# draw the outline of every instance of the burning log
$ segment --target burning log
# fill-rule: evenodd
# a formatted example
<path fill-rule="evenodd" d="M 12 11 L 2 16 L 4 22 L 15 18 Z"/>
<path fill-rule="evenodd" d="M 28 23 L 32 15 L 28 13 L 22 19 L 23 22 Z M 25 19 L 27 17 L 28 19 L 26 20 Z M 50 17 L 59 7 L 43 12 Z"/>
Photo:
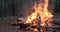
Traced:
<path fill-rule="evenodd" d="M 20 29 L 26 28 L 29 27 L 30 24 L 24 24 L 24 22 L 25 22 L 26 18 L 18 18 L 16 22 L 11 23 L 12 25 L 16 26 L 16 25 L 19 25 L 20 26 Z M 60 25 L 60 20 L 59 19 L 55 19 L 51 21 L 55 24 Z M 37 23 L 38 25 L 37 26 L 31 26 L 31 28 L 37 28 L 38 30 L 40 30 L 40 26 L 39 25 L 40 23 L 39 22 L 41 21 L 39 20 L 38 23 Z M 57 28 L 60 28 L 60 27 L 57 27 L 57 28 L 55 27 L 57 29 Z M 54 28 L 52 27 L 54 29 Z M 39 24 L 38 24 L 39 23 Z"/>
<path fill-rule="evenodd" d="M 9 23 L 14 26 L 20 26 L 20 29 L 24 29 L 30 26 L 29 22 L 28 24 L 24 24 L 26 20 L 26 18 L 18 18 L 16 22 Z"/>

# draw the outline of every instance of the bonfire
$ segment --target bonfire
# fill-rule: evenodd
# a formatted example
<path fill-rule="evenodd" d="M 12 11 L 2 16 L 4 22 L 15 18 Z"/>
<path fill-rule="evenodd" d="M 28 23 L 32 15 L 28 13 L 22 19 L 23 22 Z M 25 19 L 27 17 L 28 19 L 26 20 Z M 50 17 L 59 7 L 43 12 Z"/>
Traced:
<path fill-rule="evenodd" d="M 27 19 L 25 23 L 23 24 L 32 24 L 29 26 L 35 26 L 40 27 L 40 31 L 43 31 L 47 25 L 48 26 L 50 27 L 51 25 L 50 19 L 51 21 L 53 18 L 53 16 L 51 12 L 49 12 L 48 8 L 49 0 L 39 0 L 37 3 L 35 0 L 34 4 L 33 9 L 34 7 L 34 11 L 31 15 L 27 16 Z M 33 29 L 35 31 L 38 29 Z"/>
<path fill-rule="evenodd" d="M 53 15 L 48 9 L 49 0 L 40 0 L 37 2 L 35 1 L 33 6 L 34 12 L 30 15 L 27 16 L 24 23 L 22 24 L 29 24 L 29 29 L 35 31 L 45 31 L 46 29 L 46 27 L 48 27 L 52 26 L 51 20 L 53 19 Z M 36 27 L 34 28 L 31 27 Z M 18 23 L 19 23 L 19 22 L 18 21 Z"/>

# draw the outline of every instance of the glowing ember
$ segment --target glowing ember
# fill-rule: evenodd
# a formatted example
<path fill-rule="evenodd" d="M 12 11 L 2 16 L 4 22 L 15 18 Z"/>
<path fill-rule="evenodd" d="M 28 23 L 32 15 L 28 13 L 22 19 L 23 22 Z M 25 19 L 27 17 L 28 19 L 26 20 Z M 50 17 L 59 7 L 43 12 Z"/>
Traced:
<path fill-rule="evenodd" d="M 42 31 L 44 30 L 39 30 Z"/>
<path fill-rule="evenodd" d="M 51 14 L 52 13 L 48 11 L 48 4 L 49 0 L 42 0 L 44 1 L 40 0 L 37 5 L 37 2 L 34 2 L 34 7 L 33 7 L 35 11 L 35 13 L 34 11 L 31 15 L 27 16 L 27 20 L 26 20 L 25 24 L 30 23 L 30 25 L 33 21 L 33 25 L 32 23 L 33 27 L 35 24 L 36 26 L 38 21 L 36 20 L 39 16 L 40 18 L 40 25 L 42 26 L 46 26 L 46 21 L 52 18 L 54 16 Z M 51 26 L 49 22 L 47 23 L 49 27 L 50 26 Z M 42 29 L 41 31 L 43 31 Z"/>

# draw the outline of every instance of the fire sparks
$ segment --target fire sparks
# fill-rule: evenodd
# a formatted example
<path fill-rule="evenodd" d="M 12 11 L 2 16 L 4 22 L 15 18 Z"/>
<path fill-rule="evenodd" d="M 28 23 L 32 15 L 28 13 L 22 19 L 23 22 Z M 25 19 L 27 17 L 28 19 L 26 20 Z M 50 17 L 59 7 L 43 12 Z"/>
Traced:
<path fill-rule="evenodd" d="M 39 0 L 38 5 L 36 1 L 34 4 L 34 7 L 33 7 L 35 11 L 35 13 L 34 11 L 31 15 L 27 16 L 27 20 L 26 20 L 25 24 L 30 23 L 34 22 L 33 23 L 32 25 L 37 25 L 37 22 L 39 21 L 35 20 L 39 17 L 40 17 L 40 24 L 41 26 L 45 26 L 47 24 L 45 22 L 53 17 L 53 14 L 52 16 L 51 12 L 48 11 L 48 6 L 49 2 L 48 4 L 49 0 L 42 0 L 44 1 L 40 0 Z M 49 24 L 48 23 L 48 25 L 49 25 Z M 41 31 L 42 31 L 42 30 L 41 29 Z"/>

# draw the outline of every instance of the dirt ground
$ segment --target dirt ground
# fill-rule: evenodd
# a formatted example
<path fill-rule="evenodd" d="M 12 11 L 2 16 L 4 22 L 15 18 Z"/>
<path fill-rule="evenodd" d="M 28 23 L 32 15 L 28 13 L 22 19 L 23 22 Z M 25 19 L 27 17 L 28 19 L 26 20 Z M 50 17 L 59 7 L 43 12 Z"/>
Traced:
<path fill-rule="evenodd" d="M 9 18 L 5 18 L 2 20 L 0 20 L 0 32 L 29 32 L 29 31 L 23 31 L 19 29 L 19 26 L 13 26 L 8 23 L 10 23 L 16 21 L 16 18 L 11 17 Z M 30 32 L 33 32 L 31 30 Z"/>
<path fill-rule="evenodd" d="M 0 32 L 35 32 L 33 31 L 28 30 L 26 31 L 19 29 L 19 26 L 13 26 L 8 23 L 11 23 L 7 20 L 5 21 L 0 21 Z M 50 32 L 49 30 L 48 32 Z M 58 32 L 60 32 L 59 30 Z"/>
<path fill-rule="evenodd" d="M 8 20 L 4 21 L 0 21 L 0 32 L 29 32 L 29 30 L 27 31 L 23 31 L 19 29 L 19 26 L 14 26 L 10 25 Z M 30 32 L 32 32 L 31 30 Z"/>

